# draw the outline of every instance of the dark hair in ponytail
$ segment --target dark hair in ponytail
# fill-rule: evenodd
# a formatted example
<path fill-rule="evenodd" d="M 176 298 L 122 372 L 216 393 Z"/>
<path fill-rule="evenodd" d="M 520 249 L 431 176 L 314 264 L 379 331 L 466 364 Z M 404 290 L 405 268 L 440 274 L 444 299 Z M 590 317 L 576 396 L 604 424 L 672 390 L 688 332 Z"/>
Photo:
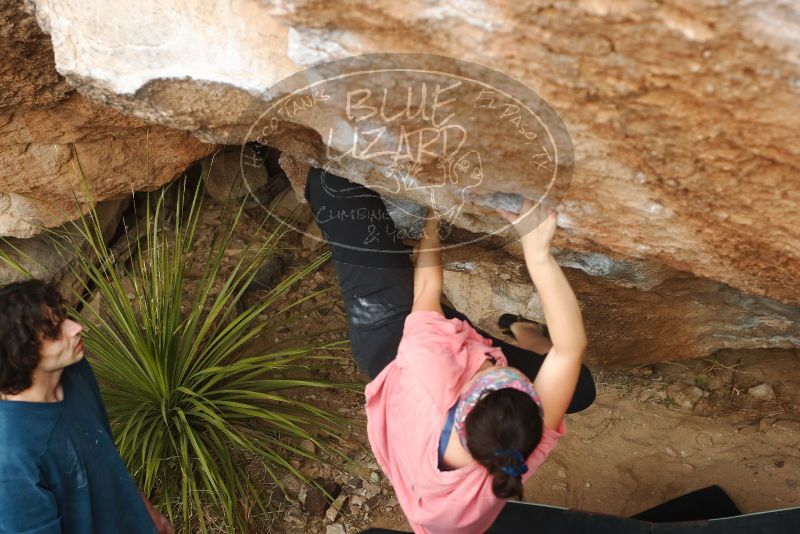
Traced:
<path fill-rule="evenodd" d="M 543 422 L 536 404 L 528 395 L 515 389 L 504 388 L 490 393 L 477 402 L 466 418 L 467 448 L 473 458 L 485 467 L 493 477 L 492 488 L 494 495 L 501 499 L 522 498 L 523 490 L 520 473 L 514 476 L 508 472 L 518 472 L 525 468 L 522 464 L 535 449 L 541 439 Z"/>

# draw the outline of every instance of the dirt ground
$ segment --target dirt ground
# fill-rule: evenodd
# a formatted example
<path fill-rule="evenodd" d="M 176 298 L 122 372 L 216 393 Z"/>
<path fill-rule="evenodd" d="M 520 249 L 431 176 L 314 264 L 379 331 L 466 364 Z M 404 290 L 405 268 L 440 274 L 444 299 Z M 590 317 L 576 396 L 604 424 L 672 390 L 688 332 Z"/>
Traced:
<path fill-rule="evenodd" d="M 567 416 L 567 434 L 526 487 L 525 500 L 607 514 L 632 515 L 674 497 L 711 484 L 719 484 L 746 513 L 800 505 L 800 350 L 762 350 L 719 352 L 709 358 L 668 362 L 628 369 L 594 368 L 599 393 L 595 404 L 583 413 Z M 272 527 L 278 532 L 302 532 L 332 534 L 358 532 L 371 526 L 410 531 L 388 481 L 382 475 L 367 444 L 362 395 L 352 391 L 315 391 L 306 397 L 348 418 L 351 435 L 342 445 L 353 464 L 336 466 L 297 461 L 296 465 L 311 478 L 333 479 L 342 490 L 338 510 L 309 511 L 307 491 L 296 481 L 287 485 L 291 497 L 281 503 L 281 518 Z M 346 337 L 346 321 L 332 264 L 328 264 L 296 290 L 304 293 L 329 285 L 335 289 L 322 300 L 308 302 L 308 312 L 295 330 L 333 329 L 340 338 Z M 297 235 L 289 244 L 295 249 L 288 267 L 299 265 L 325 248 L 310 252 Z M 327 377 L 364 382 L 364 378 L 350 362 L 337 371 L 325 371 Z"/>
<path fill-rule="evenodd" d="M 714 484 L 719 484 L 746 513 L 800 505 L 800 430 L 795 393 L 800 382 L 800 353 L 788 351 L 749 351 L 745 353 L 718 354 L 716 361 L 696 360 L 656 365 L 651 376 L 631 379 L 629 374 L 600 371 L 601 391 L 596 403 L 584 413 L 568 417 L 568 433 L 546 463 L 526 488 L 526 500 L 591 511 L 629 516 L 690 491 Z M 702 407 L 691 412 L 672 401 L 653 399 L 649 393 L 668 390 L 670 384 L 709 384 L 701 378 L 720 370 L 719 363 L 736 368 L 729 382 L 715 391 L 700 388 L 710 394 Z M 747 393 L 748 389 L 763 383 L 771 384 L 777 395 L 775 400 L 758 400 Z"/>

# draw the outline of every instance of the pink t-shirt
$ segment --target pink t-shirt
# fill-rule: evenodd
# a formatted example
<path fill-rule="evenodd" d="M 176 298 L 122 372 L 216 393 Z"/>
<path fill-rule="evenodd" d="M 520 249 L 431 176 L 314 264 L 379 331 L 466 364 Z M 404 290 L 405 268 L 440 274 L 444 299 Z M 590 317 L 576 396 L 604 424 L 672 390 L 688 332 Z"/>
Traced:
<path fill-rule="evenodd" d="M 477 463 L 449 471 L 438 470 L 438 443 L 449 408 L 456 403 L 461 390 L 488 357 L 494 357 L 504 366 L 507 360 L 499 347 L 492 347 L 490 340 L 479 335 L 468 322 L 456 318 L 446 319 L 436 311 L 416 311 L 407 316 L 397 356 L 365 389 L 368 436 L 374 454 L 383 471 L 394 487 L 400 505 L 415 532 L 433 534 L 473 534 L 484 532 L 495 520 L 506 502 L 493 495 L 491 477 L 486 469 Z M 526 461 L 529 469 L 523 477 L 523 482 L 530 478 L 565 432 L 563 420 L 557 431 L 545 427 L 541 442 Z"/>

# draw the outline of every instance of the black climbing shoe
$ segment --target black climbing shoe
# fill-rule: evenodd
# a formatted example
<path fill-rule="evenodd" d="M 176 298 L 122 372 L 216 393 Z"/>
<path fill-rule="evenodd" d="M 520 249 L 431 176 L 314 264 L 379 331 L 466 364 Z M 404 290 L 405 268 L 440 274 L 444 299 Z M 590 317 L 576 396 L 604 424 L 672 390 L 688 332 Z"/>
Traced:
<path fill-rule="evenodd" d="M 498 326 L 504 334 L 513 338 L 516 339 L 511 329 L 511 325 L 518 322 L 526 322 L 540 326 L 541 333 L 548 339 L 550 339 L 548 327 L 545 324 L 539 323 L 517 315 L 508 313 L 500 316 L 497 323 Z"/>

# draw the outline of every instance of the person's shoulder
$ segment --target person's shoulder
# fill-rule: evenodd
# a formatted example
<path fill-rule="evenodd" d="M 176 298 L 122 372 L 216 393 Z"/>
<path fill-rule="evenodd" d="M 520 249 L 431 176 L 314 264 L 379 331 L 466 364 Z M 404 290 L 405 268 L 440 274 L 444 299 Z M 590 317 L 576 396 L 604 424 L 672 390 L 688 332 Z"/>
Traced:
<path fill-rule="evenodd" d="M 50 433 L 60 417 L 61 411 L 61 403 L 40 403 L 0 400 L 0 445 L 7 440 L 29 440 L 25 437 L 29 435 L 31 441 L 39 441 Z"/>
<path fill-rule="evenodd" d="M 458 318 L 448 318 L 435 311 L 416 311 L 407 316 L 403 335 L 397 350 L 396 365 L 403 375 L 405 384 L 410 388 L 422 388 L 425 395 L 433 400 L 438 409 L 447 409 L 465 381 L 471 376 L 485 359 L 485 350 L 476 350 L 473 342 L 478 340 L 466 321 Z"/>
<path fill-rule="evenodd" d="M 39 459 L 46 452 L 52 432 L 58 420 L 58 415 L 54 411 L 16 410 L 14 405 L 8 405 L 15 401 L 0 401 L 0 477 L 4 479 L 9 478 L 19 478 L 37 469 Z"/>
<path fill-rule="evenodd" d="M 403 331 L 398 351 L 402 352 L 417 349 L 421 346 L 429 345 L 432 341 L 444 342 L 453 336 L 459 329 L 457 324 L 458 320 L 448 319 L 437 311 L 425 310 L 411 312 L 405 319 Z"/>
<path fill-rule="evenodd" d="M 456 340 L 460 342 L 469 338 L 491 346 L 491 341 L 482 337 L 468 321 L 455 317 L 447 317 L 438 311 L 428 310 L 420 310 L 409 313 L 405 320 L 402 340 L 407 342 L 422 339 Z"/>
<path fill-rule="evenodd" d="M 438 326 L 447 324 L 451 321 L 448 319 L 438 311 L 428 310 L 418 310 L 410 313 L 406 316 L 404 325 L 406 330 L 407 328 L 422 325 L 436 325 Z"/>

